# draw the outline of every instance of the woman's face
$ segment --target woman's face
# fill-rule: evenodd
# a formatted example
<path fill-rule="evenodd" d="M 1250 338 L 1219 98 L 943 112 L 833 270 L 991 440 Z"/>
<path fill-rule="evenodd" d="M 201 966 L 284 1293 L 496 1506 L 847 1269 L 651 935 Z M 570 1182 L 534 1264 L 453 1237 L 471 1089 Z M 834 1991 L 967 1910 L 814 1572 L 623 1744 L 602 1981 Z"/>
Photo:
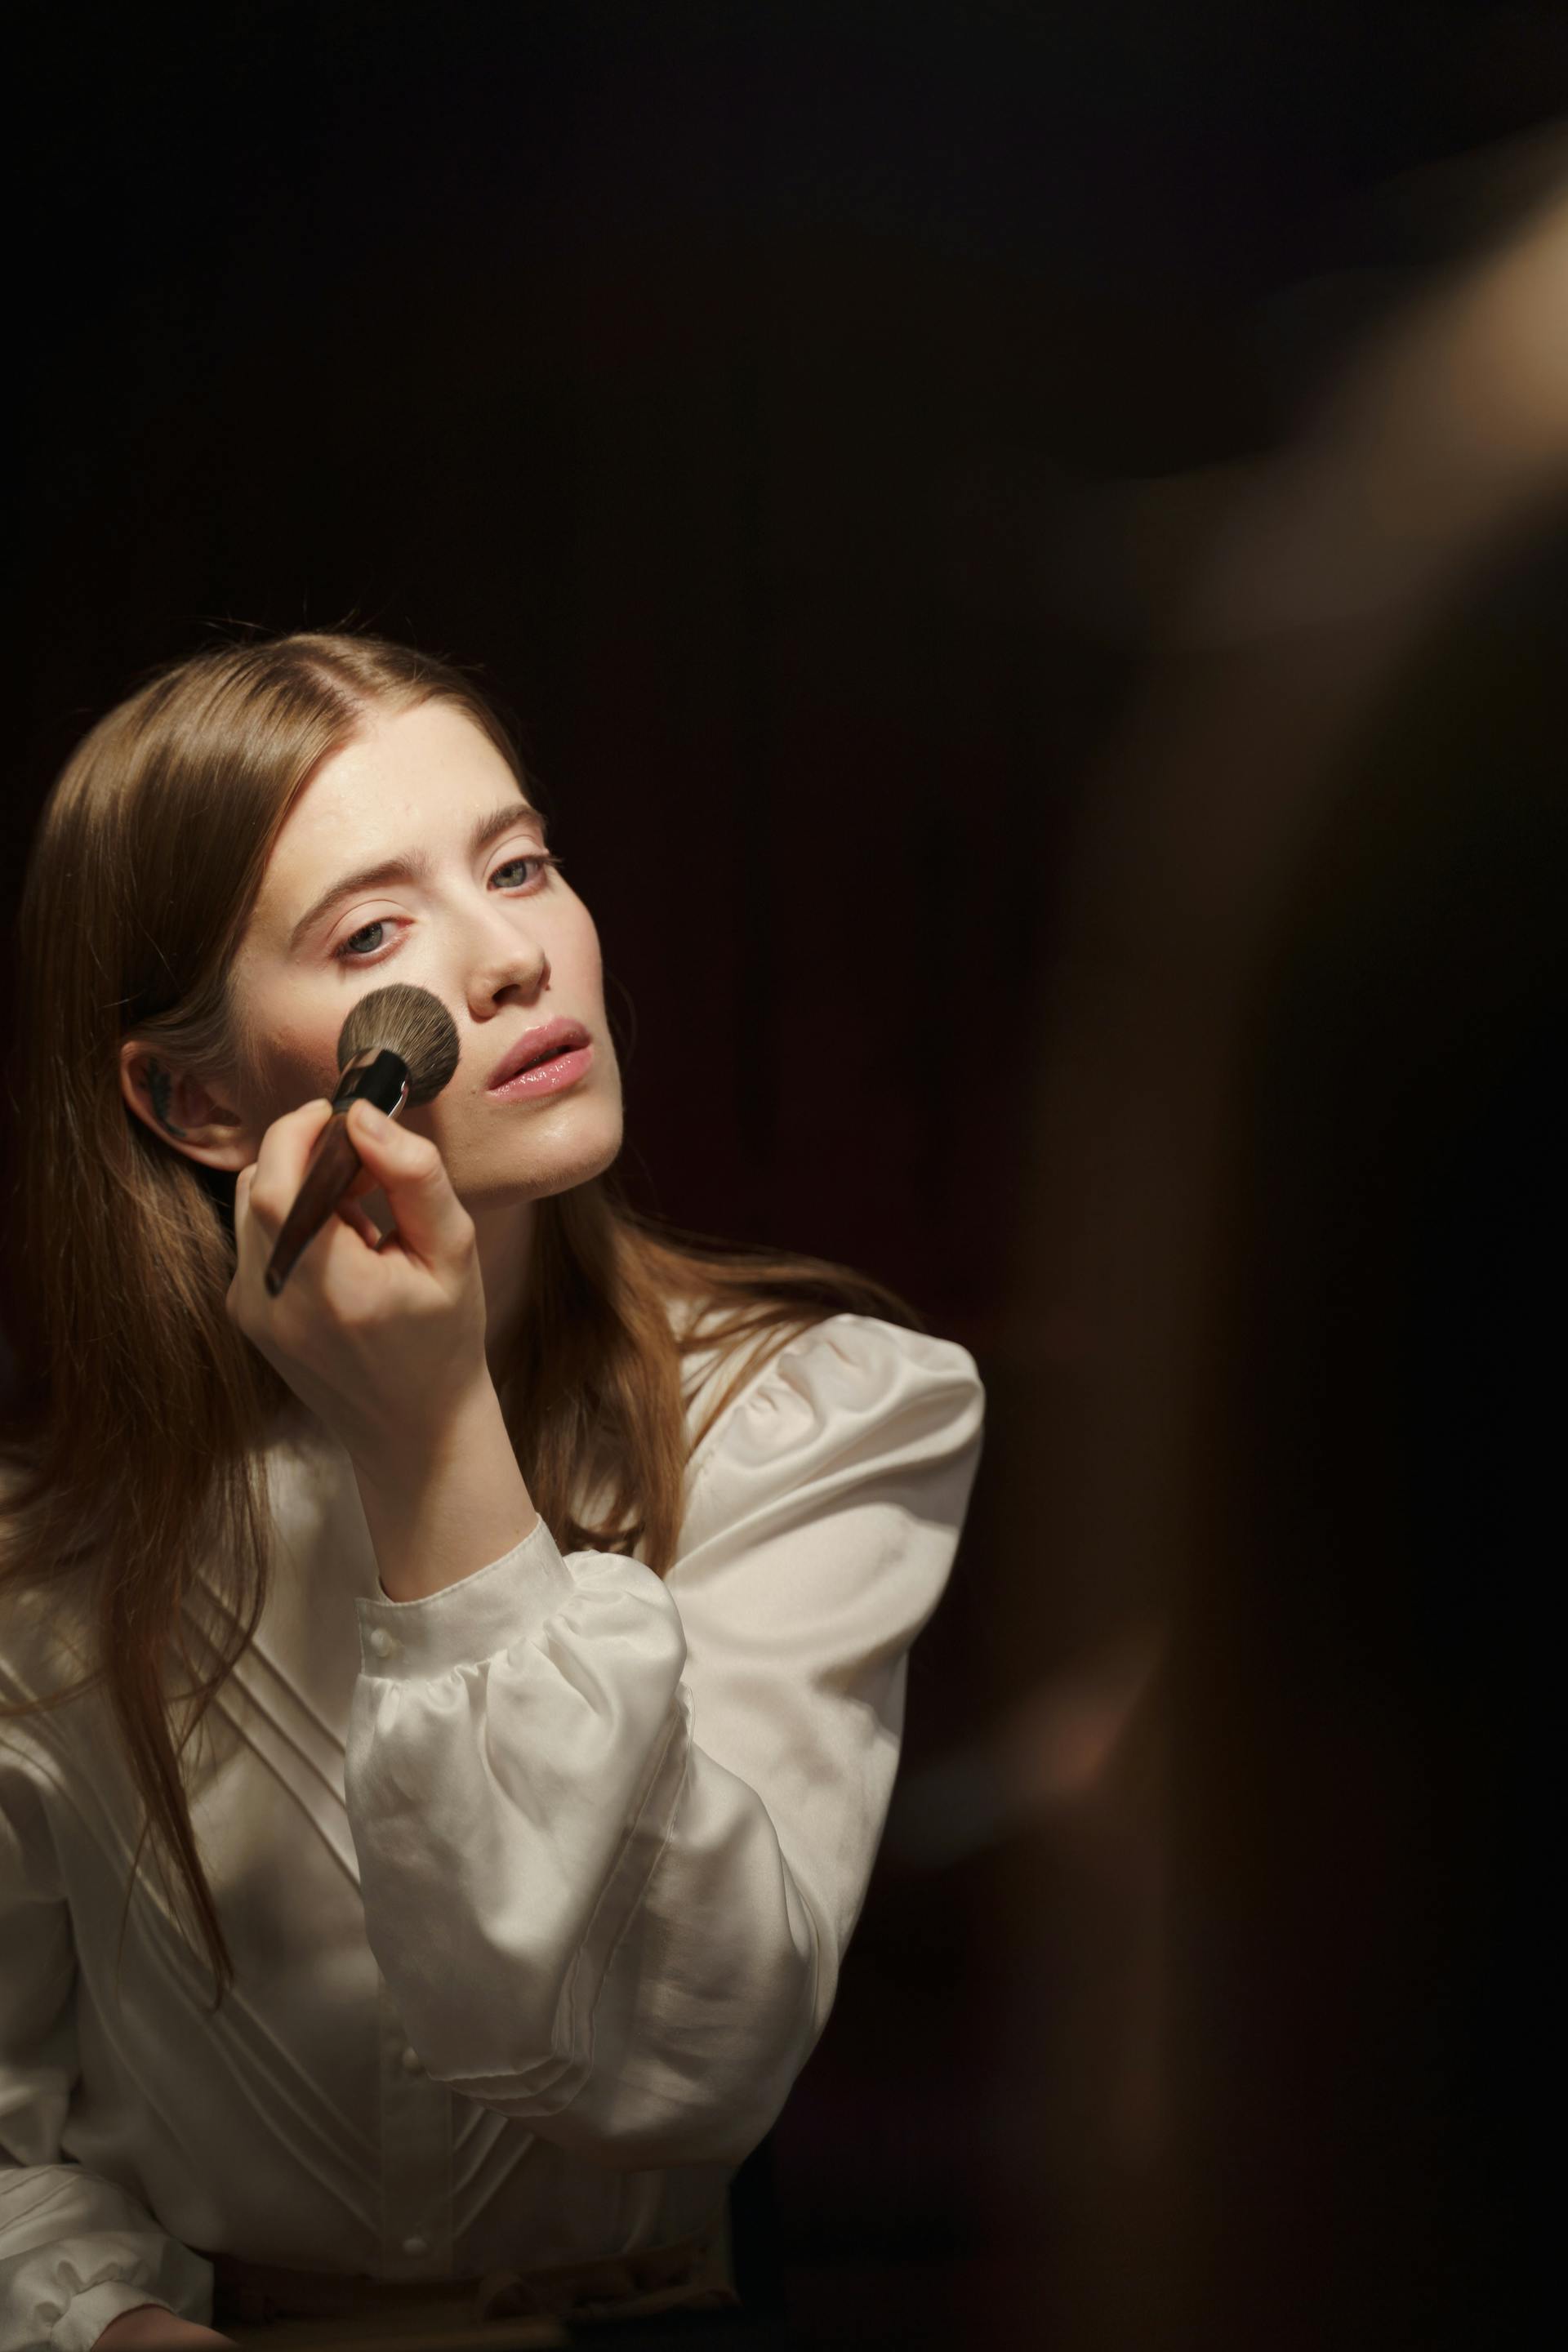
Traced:
<path fill-rule="evenodd" d="M 399 1123 L 436 1140 L 457 1193 L 472 1215 L 565 1190 L 603 1171 L 618 1156 L 624 1126 L 619 1068 L 605 1023 L 599 940 L 588 908 L 543 857 L 546 835 L 505 761 L 480 730 L 456 707 L 437 700 L 396 714 L 375 712 L 355 740 L 323 763 L 300 795 L 275 843 L 237 962 L 233 984 L 250 1027 L 254 1064 L 238 1112 L 254 1152 L 268 1125 L 305 1100 L 336 1093 L 338 1034 L 354 1002 L 393 982 L 427 988 L 448 1008 L 457 1027 L 461 1054 L 453 1078 L 429 1104 L 405 1108 Z M 585 1075 L 560 1091 L 519 1101 L 487 1093 L 491 1072 L 526 1030 L 564 1015 L 583 1024 L 593 1046 Z M 429 862 L 423 877 L 340 883 L 400 856 Z M 506 811 L 498 831 L 476 850 L 471 839 L 480 821 Z"/>

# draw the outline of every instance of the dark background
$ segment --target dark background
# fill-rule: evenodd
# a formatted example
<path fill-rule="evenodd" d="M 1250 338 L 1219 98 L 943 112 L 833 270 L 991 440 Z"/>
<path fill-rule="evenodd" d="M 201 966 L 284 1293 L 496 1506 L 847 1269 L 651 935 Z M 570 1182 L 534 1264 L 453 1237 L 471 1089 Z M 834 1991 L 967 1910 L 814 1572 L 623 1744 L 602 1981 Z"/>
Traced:
<path fill-rule="evenodd" d="M 624 1066 L 632 1193 L 689 1229 L 816 1252 L 874 1271 L 975 1353 L 989 1392 L 987 1456 L 949 1599 L 912 1661 L 904 1781 L 832 2023 L 775 2135 L 784 2247 L 797 2307 L 896 2341 L 959 2336 L 1000 2263 L 1027 2341 L 1122 2341 L 1082 2284 L 1087 2087 L 1069 2006 L 1021 2082 L 1004 2023 L 1021 2000 L 1059 2015 L 1049 1921 L 1081 1895 L 1084 1860 L 1028 1832 L 921 1863 L 903 1794 L 1033 1682 L 1058 1607 L 1019 1495 L 1035 1435 L 1013 1268 L 1033 1189 L 1020 1119 L 1088 774 L 1134 690 L 1167 548 L 1131 530 L 1119 486 L 1181 477 L 1274 446 L 1389 273 L 1429 268 L 1454 231 L 1376 200 L 1389 177 L 1529 130 L 1568 98 L 1568 31 L 1556 7 L 1100 0 L 1100 5 L 540 5 L 501 8 L 255 1 L 179 12 L 27 8 L 10 263 L 25 419 L 13 448 L 12 709 L 0 879 L 14 908 L 37 808 L 73 741 L 143 670 L 231 628 L 360 624 L 478 665 L 516 712 L 554 838 L 601 930 Z M 1315 2225 L 1293 2212 L 1271 2278 L 1289 2276 Z"/>

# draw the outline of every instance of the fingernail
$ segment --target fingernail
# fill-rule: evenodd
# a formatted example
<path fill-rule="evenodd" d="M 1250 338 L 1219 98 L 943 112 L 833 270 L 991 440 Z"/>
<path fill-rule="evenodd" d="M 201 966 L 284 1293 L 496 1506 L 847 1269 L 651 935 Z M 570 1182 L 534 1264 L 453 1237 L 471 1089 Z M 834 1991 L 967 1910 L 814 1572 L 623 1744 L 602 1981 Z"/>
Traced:
<path fill-rule="evenodd" d="M 365 1098 L 358 1098 L 358 1107 L 363 1121 L 366 1121 L 377 1131 L 390 1127 L 391 1121 L 380 1108 Z"/>

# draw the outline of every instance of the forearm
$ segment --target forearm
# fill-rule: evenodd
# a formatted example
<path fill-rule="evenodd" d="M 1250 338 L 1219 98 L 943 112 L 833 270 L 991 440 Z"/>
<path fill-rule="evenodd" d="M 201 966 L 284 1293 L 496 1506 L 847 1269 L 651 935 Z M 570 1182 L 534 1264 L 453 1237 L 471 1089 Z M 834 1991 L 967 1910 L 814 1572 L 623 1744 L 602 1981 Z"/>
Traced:
<path fill-rule="evenodd" d="M 395 1460 L 354 1460 L 353 1466 L 384 1592 L 393 1601 L 408 1601 L 436 1594 L 510 1552 L 531 1532 L 540 1520 L 517 1464 L 495 1389 L 488 1379 L 457 1414 L 419 1446 L 403 1450 Z"/>

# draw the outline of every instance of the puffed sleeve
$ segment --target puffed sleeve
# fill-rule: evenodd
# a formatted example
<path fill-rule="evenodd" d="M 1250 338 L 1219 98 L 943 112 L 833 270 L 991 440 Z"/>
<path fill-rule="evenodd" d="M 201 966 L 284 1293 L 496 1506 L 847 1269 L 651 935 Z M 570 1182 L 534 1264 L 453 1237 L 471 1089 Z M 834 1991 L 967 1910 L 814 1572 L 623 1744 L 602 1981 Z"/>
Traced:
<path fill-rule="evenodd" d="M 908 1649 L 935 1609 L 948 1578 L 981 1453 L 984 1395 L 973 1361 L 963 1347 L 862 1316 L 837 1315 L 790 1343 L 735 1399 L 696 1465 L 678 1557 L 664 1581 L 634 1559 L 590 1550 L 562 1556 L 542 1522 L 514 1551 L 439 1593 L 410 1602 L 359 1599 L 363 1662 L 352 1706 L 345 1781 L 369 1940 L 410 2039 L 432 2076 L 612 2168 L 739 2162 L 767 2133 L 826 2023 L 884 1825 L 900 1746 Z"/>
<path fill-rule="evenodd" d="M 61 2134 L 78 2067 L 74 2012 L 76 1959 L 68 1911 L 55 1865 L 36 1766 L 9 1746 L 0 1748 L 0 2344 L 8 2352 L 88 2352 L 111 2320 L 140 2305 L 157 2302 L 184 2318 L 211 2324 L 213 2266 L 161 2229 L 145 2208 L 114 2183 L 60 2158 Z"/>

